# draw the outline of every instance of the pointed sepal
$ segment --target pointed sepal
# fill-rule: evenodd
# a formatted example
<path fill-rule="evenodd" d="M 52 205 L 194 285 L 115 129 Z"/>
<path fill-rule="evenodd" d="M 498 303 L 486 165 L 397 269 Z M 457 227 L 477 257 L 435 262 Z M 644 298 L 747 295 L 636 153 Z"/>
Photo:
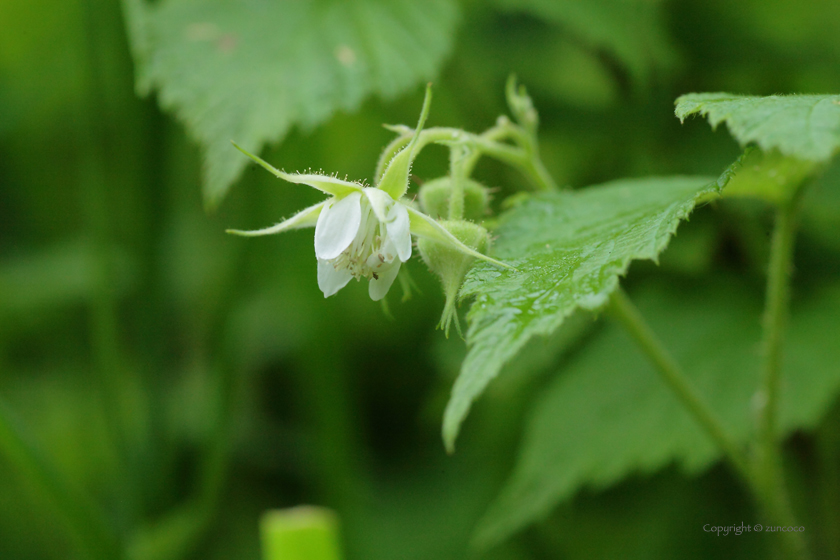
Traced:
<path fill-rule="evenodd" d="M 299 212 L 290 218 L 270 227 L 258 230 L 253 230 L 249 231 L 229 229 L 225 232 L 236 235 L 251 237 L 269 235 L 291 230 L 309 227 L 314 227 L 324 207 L 329 201 L 327 200 L 307 208 Z"/>
<path fill-rule="evenodd" d="M 416 155 L 416 148 L 419 138 L 428 115 L 432 96 L 430 83 L 427 87 L 423 106 L 419 120 L 410 142 L 391 159 L 377 185 L 378 188 L 388 193 L 393 199 L 397 200 L 404 195 L 408 188 L 410 168 Z"/>
<path fill-rule="evenodd" d="M 332 176 L 317 174 L 310 174 L 286 173 L 277 169 L 261 158 L 247 151 L 232 141 L 233 146 L 256 163 L 277 177 L 292 183 L 308 185 L 327 194 L 339 197 L 343 197 L 355 192 L 359 192 L 364 188 L 361 184 L 349 181 L 342 180 Z"/>

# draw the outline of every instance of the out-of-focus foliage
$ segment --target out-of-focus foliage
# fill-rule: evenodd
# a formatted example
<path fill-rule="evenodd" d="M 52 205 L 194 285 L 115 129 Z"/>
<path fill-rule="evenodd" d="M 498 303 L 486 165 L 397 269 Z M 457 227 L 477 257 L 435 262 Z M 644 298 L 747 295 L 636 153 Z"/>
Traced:
<path fill-rule="evenodd" d="M 472 403 L 509 360 L 533 337 L 551 335 L 576 308 L 594 310 L 604 305 L 633 259 L 656 259 L 665 248 L 681 220 L 687 217 L 699 197 L 717 193 L 718 187 L 710 177 L 675 177 L 619 181 L 570 193 L 553 193 L 534 197 L 501 216 L 495 232 L 499 237 L 494 253 L 516 269 L 506 270 L 479 265 L 474 267 L 462 289 L 462 296 L 475 298 L 468 317 L 470 325 L 467 335 L 468 352 L 445 413 L 443 430 L 446 446 L 453 448 L 460 426 Z"/>
<path fill-rule="evenodd" d="M 662 0 L 495 0 L 499 6 L 511 12 L 529 12 L 549 22 L 558 24 L 592 48 L 605 51 L 618 60 L 641 84 L 645 84 L 656 70 L 667 66 L 673 62 L 674 54 L 664 30 Z"/>
<path fill-rule="evenodd" d="M 493 544 L 525 525 L 546 516 L 556 504 L 580 487 L 603 488 L 630 474 L 651 474 L 674 462 L 693 476 L 720 458 L 720 451 L 658 378 L 649 363 L 618 325 L 610 325 L 583 349 L 559 373 L 536 402 L 525 431 L 521 455 L 510 480 L 480 526 L 475 539 L 483 545 Z M 759 323 L 754 319 L 761 311 L 761 294 L 735 277 L 703 279 L 702 284 L 650 285 L 634 296 L 648 318 L 734 436 L 745 444 L 754 431 L 751 410 L 759 375 L 755 349 L 760 339 Z M 781 422 L 784 432 L 814 428 L 830 406 L 840 384 L 831 342 L 840 308 L 840 292 L 835 284 L 810 291 L 791 321 L 790 350 L 786 360 Z"/>
<path fill-rule="evenodd" d="M 169 0 L 151 5 L 145 0 L 125 0 L 124 4 L 137 68 L 139 92 L 146 94 L 158 89 L 162 106 L 175 112 L 205 150 L 204 194 L 209 205 L 216 206 L 244 168 L 246 161 L 230 149 L 229 140 L 234 139 L 249 151 L 258 152 L 264 143 L 281 141 L 295 124 L 310 129 L 331 117 L 337 110 L 355 111 L 371 92 L 391 99 L 418 81 L 432 79 L 451 46 L 458 9 L 454 0 L 380 0 L 308 2 L 303 0 L 242 2 Z"/>
<path fill-rule="evenodd" d="M 465 353 L 464 343 L 433 330 L 444 302 L 437 282 L 416 259 L 406 264 L 418 289 L 407 303 L 389 298 L 390 320 L 356 282 L 326 301 L 316 285 L 311 231 L 251 241 L 224 235 L 227 227 L 257 228 L 319 200 L 317 194 L 284 186 L 260 170 L 246 170 L 213 215 L 204 213 L 202 166 L 217 166 L 219 195 L 245 161 L 229 144 L 231 137 L 254 150 L 276 141 L 265 158 L 288 170 L 322 168 L 371 179 L 380 149 L 393 137 L 380 123 L 413 123 L 425 80 L 434 79 L 435 100 L 428 124 L 484 131 L 505 111 L 504 82 L 512 71 L 527 85 L 540 115 L 540 145 L 545 165 L 559 185 L 577 188 L 628 177 L 719 174 L 743 152 L 737 142 L 697 119 L 674 119 L 674 99 L 689 92 L 724 91 L 753 96 L 840 93 L 840 4 L 833 0 L 664 0 L 660 2 L 360 2 L 353 7 L 380 8 L 369 21 L 318 17 L 353 10 L 336 2 L 157 0 L 135 4 L 137 20 L 115 0 L 0 0 L 0 400 L 59 479 L 87 497 L 128 559 L 260 559 L 259 518 L 266 510 L 308 503 L 332 507 L 341 519 L 343 549 L 348 560 L 451 560 L 467 557 L 473 532 L 517 464 L 532 456 L 518 444 L 526 414 L 532 427 L 555 392 L 604 380 L 632 388 L 651 374 L 613 324 L 579 311 L 548 337 L 533 337 L 474 404 L 453 456 L 446 456 L 440 440 L 441 418 Z M 718 536 L 703 532 L 703 524 L 759 523 L 762 518 L 724 468 L 670 469 L 676 457 L 694 457 L 705 468 L 716 460 L 705 441 L 688 452 L 678 434 L 695 434 L 684 420 L 645 423 L 646 402 L 605 386 L 593 402 L 574 402 L 556 412 L 556 440 L 576 449 L 577 474 L 541 472 L 559 491 L 524 517 L 546 517 L 480 556 L 489 560 L 540 560 L 544 558 L 767 558 L 773 549 L 769 535 Z M 795 504 L 818 558 L 840 557 L 837 374 L 835 287 L 840 269 L 840 165 L 832 164 L 805 191 L 795 263 L 788 368 L 786 463 Z M 639 260 L 623 281 L 661 335 L 702 365 L 714 363 L 714 350 L 695 338 L 699 329 L 729 353 L 736 337 L 754 340 L 747 348 L 751 365 L 761 356 L 755 337 L 767 258 L 770 208 L 751 183 L 738 198 L 724 198 L 695 211 L 655 264 Z M 0 452 L 0 559 L 84 559 L 73 528 L 47 491 Z M 518 173 L 482 160 L 475 177 L 492 189 L 494 209 L 523 183 Z M 447 173 L 446 157 L 430 146 L 412 167 L 416 185 Z M 749 371 L 727 365 L 709 376 L 741 388 L 721 398 L 744 401 Z M 763 163 L 757 177 L 800 173 L 775 160 Z M 358 31 L 389 14 L 388 35 Z M 624 453 L 598 464 L 611 442 Z M 295 58 L 279 47 L 303 37 Z M 593 426 L 566 431 L 600 411 Z M 722 310 L 728 289 L 743 296 Z M 625 428 L 637 428 L 625 441 L 612 440 Z M 136 97 L 137 76 L 151 95 Z M 743 167 L 728 186 L 750 178 Z M 271 19 L 286 10 L 302 19 Z M 265 63 L 277 72 L 252 76 Z M 205 159 L 211 143 L 221 154 Z M 289 93 L 266 92 L 265 83 Z"/>

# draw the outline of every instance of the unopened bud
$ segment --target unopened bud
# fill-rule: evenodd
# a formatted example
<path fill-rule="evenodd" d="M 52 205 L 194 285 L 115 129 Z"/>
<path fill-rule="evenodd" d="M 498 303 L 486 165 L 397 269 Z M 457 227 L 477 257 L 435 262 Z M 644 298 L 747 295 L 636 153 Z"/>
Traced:
<path fill-rule="evenodd" d="M 450 325 L 453 319 L 460 334 L 460 328 L 455 307 L 459 290 L 463 282 L 464 277 L 471 267 L 475 258 L 455 249 L 432 240 L 421 238 L 418 242 L 418 247 L 422 257 L 427 265 L 441 280 L 446 298 L 446 302 L 439 326 L 448 337 Z M 462 220 L 455 221 L 444 221 L 438 222 L 460 241 L 469 247 L 477 251 L 482 252 L 486 249 L 489 237 L 486 229 L 474 223 Z"/>
<path fill-rule="evenodd" d="M 444 219 L 449 217 L 450 200 L 452 191 L 452 180 L 448 175 L 427 182 L 420 188 L 419 195 L 420 204 L 424 212 L 436 219 Z M 486 217 L 490 198 L 488 188 L 471 179 L 463 179 L 464 201 L 464 217 L 469 220 L 480 220 Z"/>

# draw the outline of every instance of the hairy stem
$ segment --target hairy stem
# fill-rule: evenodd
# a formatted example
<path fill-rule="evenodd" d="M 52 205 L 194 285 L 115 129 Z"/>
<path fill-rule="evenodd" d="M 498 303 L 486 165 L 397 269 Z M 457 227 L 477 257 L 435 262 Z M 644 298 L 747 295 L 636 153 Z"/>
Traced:
<path fill-rule="evenodd" d="M 449 220 L 459 220 L 463 219 L 464 211 L 464 181 L 466 180 L 465 165 L 465 161 L 468 156 L 468 151 L 461 145 L 451 147 L 450 154 L 450 170 L 451 190 L 449 204 Z"/>
<path fill-rule="evenodd" d="M 475 150 L 474 161 L 470 159 L 466 166 L 468 176 L 480 156 L 488 156 L 508 164 L 517 169 L 525 176 L 536 190 L 557 190 L 557 186 L 543 165 L 535 148 L 530 141 L 521 146 L 502 142 L 508 138 L 522 144 L 525 132 L 509 121 L 505 120 L 501 124 L 479 135 L 469 133 L 459 129 L 444 127 L 428 128 L 422 131 L 414 148 L 418 153 L 431 142 L 450 145 L 461 143 Z M 388 128 L 400 134 L 385 149 L 379 161 L 375 177 L 378 184 L 388 163 L 402 148 L 408 145 L 413 129 L 401 125 Z"/>

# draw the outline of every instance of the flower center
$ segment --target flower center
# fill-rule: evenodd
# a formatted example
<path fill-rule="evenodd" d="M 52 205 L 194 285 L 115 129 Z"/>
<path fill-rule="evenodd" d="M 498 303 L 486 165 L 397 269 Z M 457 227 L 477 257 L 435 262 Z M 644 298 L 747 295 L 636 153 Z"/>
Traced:
<path fill-rule="evenodd" d="M 359 228 L 354 239 L 348 247 L 337 257 L 328 261 L 337 270 L 345 269 L 357 279 L 364 277 L 368 279 L 377 279 L 380 272 L 392 264 L 397 254 L 395 247 L 388 235 L 386 230 L 376 217 L 368 201 L 363 198 L 361 202 L 362 217 Z"/>

